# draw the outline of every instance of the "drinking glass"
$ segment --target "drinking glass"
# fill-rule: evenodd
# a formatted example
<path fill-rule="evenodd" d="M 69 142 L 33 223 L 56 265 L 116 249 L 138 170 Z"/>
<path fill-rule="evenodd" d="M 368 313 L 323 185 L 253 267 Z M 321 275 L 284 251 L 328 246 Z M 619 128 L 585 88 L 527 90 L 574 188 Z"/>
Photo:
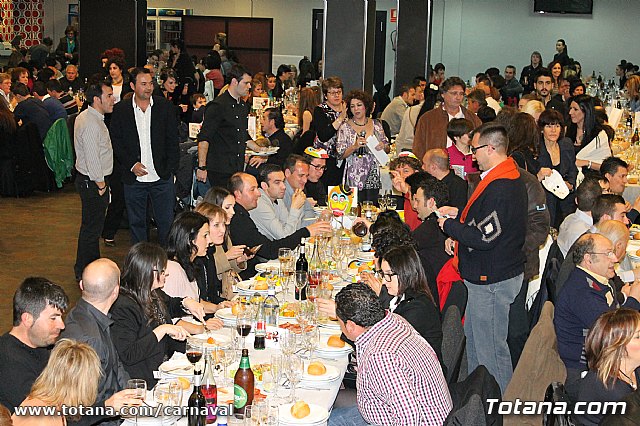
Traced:
<path fill-rule="evenodd" d="M 271 405 L 266 408 L 266 418 L 264 423 L 262 423 L 266 426 L 275 426 L 279 425 L 279 406 L 277 405 Z"/>
<path fill-rule="evenodd" d="M 188 338 L 186 345 L 186 354 L 187 358 L 191 363 L 194 367 L 195 371 L 195 365 L 199 362 L 202 357 L 204 350 L 204 344 L 200 339 L 196 339 Z"/>
<path fill-rule="evenodd" d="M 395 211 L 397 207 L 397 201 L 395 198 L 391 197 L 387 200 L 387 204 L 386 206 L 388 210 L 393 210 Z"/>
<path fill-rule="evenodd" d="M 267 269 L 267 284 L 269 288 L 273 288 L 275 290 L 278 279 L 279 279 L 278 270 L 277 268 Z"/>
<path fill-rule="evenodd" d="M 155 402 L 160 405 L 176 407 L 176 406 L 180 406 L 182 399 L 182 388 L 176 380 L 161 380 L 155 385 L 153 392 Z"/>
<path fill-rule="evenodd" d="M 221 387 L 225 387 L 229 385 L 230 379 L 228 376 L 228 366 L 236 361 L 237 349 L 232 345 L 218 349 L 218 357 L 219 361 L 223 366 L 223 372 L 224 376 L 220 384 Z M 233 383 L 230 384 L 233 385 Z"/>
<path fill-rule="evenodd" d="M 250 333 L 252 325 L 252 314 L 251 309 L 246 309 L 237 313 L 236 322 L 236 328 L 238 335 L 242 337 L 242 349 L 246 348 L 245 342 L 246 340 L 246 336 Z"/>
<path fill-rule="evenodd" d="M 297 300 L 301 300 L 300 299 L 301 292 L 307 284 L 308 277 L 308 273 L 305 271 L 296 271 L 295 274 L 296 280 L 295 284 L 299 294 L 299 299 Z"/>
<path fill-rule="evenodd" d="M 302 359 L 296 355 L 292 355 L 287 358 L 286 374 L 291 384 L 291 394 L 290 398 L 291 402 L 296 403 L 296 396 L 295 396 L 297 384 L 300 382 L 303 374 L 304 366 Z"/>
<path fill-rule="evenodd" d="M 387 199 L 384 195 L 380 195 L 378 198 L 378 205 L 381 210 L 385 210 L 387 205 Z"/>
<path fill-rule="evenodd" d="M 275 383 L 273 395 L 276 396 L 278 392 L 283 373 L 283 363 L 284 357 L 279 354 L 272 355 L 270 360 L 271 362 L 271 368 L 269 372 L 271 376 L 274 383 Z"/>
<path fill-rule="evenodd" d="M 147 384 L 144 379 L 129 379 L 126 388 L 129 389 L 134 389 L 136 390 L 134 398 L 144 400 L 146 396 Z"/>
<path fill-rule="evenodd" d="M 297 345 L 297 337 L 298 337 L 295 333 L 290 330 L 285 330 L 280 336 L 280 348 L 284 355 L 291 356 L 295 352 Z"/>
<path fill-rule="evenodd" d="M 305 348 L 309 353 L 309 360 L 313 360 L 313 351 L 317 348 L 319 344 L 320 336 L 319 331 L 317 325 L 307 330 L 303 330 L 304 336 L 304 342 Z"/>

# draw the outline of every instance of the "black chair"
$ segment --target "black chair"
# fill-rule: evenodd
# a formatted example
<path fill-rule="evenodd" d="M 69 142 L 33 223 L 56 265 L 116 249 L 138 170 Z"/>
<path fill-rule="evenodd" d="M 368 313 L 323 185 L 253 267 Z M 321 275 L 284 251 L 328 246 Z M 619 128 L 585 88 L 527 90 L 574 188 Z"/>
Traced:
<path fill-rule="evenodd" d="M 456 383 L 452 383 L 449 388 L 453 404 L 453 408 L 443 425 L 475 425 L 502 426 L 503 422 L 503 416 L 498 413 L 494 406 L 493 412 L 489 414 L 489 406 L 488 399 L 494 399 L 498 401 L 498 405 L 501 400 L 501 390 L 496 380 L 488 371 L 485 366 L 480 365 L 463 381 Z M 482 404 L 477 405 L 478 398 Z"/>
<path fill-rule="evenodd" d="M 443 317 L 442 326 L 443 337 L 441 350 L 442 356 L 442 362 L 446 368 L 446 373 L 445 378 L 448 384 L 456 383 L 459 379 L 466 343 L 466 339 L 459 310 L 456 306 L 450 306 L 445 312 Z"/>
<path fill-rule="evenodd" d="M 564 258 L 556 240 L 550 247 L 545 263 L 544 271 L 541 280 L 540 288 L 529 310 L 530 330 L 538 323 L 544 302 L 549 301 L 555 304 L 557 297 L 558 291 L 556 287 L 556 283 Z"/>
<path fill-rule="evenodd" d="M 545 395 L 544 402 L 558 403 L 559 402 L 565 403 L 569 407 L 573 406 L 566 392 L 563 384 L 559 382 L 555 382 L 548 385 Z M 543 426 L 576 426 L 578 423 L 568 414 L 549 414 L 545 412 L 543 415 Z"/>

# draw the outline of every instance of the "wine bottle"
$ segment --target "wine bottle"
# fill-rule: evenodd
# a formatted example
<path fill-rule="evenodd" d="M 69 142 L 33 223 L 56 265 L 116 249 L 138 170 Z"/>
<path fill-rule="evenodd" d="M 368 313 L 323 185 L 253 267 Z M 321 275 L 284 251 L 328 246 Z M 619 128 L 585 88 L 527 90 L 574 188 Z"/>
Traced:
<path fill-rule="evenodd" d="M 300 247 L 300 253 L 296 263 L 296 271 L 302 271 L 309 272 L 309 265 L 306 258 L 305 253 L 305 246 L 306 240 L 302 237 Z M 306 291 L 304 288 L 301 292 L 296 286 L 295 291 L 295 296 L 296 300 L 306 300 Z"/>
<path fill-rule="evenodd" d="M 206 426 L 206 400 L 201 389 L 201 379 L 200 372 L 196 371 L 194 374 L 194 389 L 188 401 L 188 426 Z"/>
<path fill-rule="evenodd" d="M 206 361 L 205 372 L 202 379 L 201 386 L 201 390 L 206 402 L 207 413 L 206 418 L 206 424 L 214 424 L 217 420 L 216 416 L 217 404 L 217 387 L 214 375 L 214 365 L 212 353 L 206 355 Z"/>
<path fill-rule="evenodd" d="M 240 413 L 244 414 L 245 407 L 252 404 L 254 396 L 254 374 L 250 367 L 248 352 L 248 349 L 242 349 L 242 355 L 239 366 L 234 377 L 234 411 Z"/>
<path fill-rule="evenodd" d="M 636 143 L 637 145 L 640 140 L 640 137 L 638 132 L 638 128 L 637 127 L 634 131 L 634 133 L 631 139 L 631 143 L 635 145 Z"/>

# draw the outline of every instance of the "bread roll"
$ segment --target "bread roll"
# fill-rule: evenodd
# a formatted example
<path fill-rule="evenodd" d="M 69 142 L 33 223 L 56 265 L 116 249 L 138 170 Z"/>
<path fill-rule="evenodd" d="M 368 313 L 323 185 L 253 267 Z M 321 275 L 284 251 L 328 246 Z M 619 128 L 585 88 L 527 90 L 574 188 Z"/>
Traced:
<path fill-rule="evenodd" d="M 308 374 L 311 375 L 316 376 L 320 376 L 326 374 L 326 370 L 327 371 L 325 366 L 322 362 L 318 361 L 315 361 L 310 363 L 307 369 Z"/>
<path fill-rule="evenodd" d="M 241 303 L 239 302 L 234 302 L 232 305 L 231 309 L 233 315 L 237 315 L 240 312 L 241 308 Z"/>
<path fill-rule="evenodd" d="M 344 347 L 346 343 L 342 340 L 341 340 L 339 336 L 335 335 L 331 335 L 328 340 L 327 345 L 331 347 L 342 348 Z"/>
<path fill-rule="evenodd" d="M 628 179 L 628 183 L 631 184 L 637 184 L 638 182 L 638 178 L 636 177 L 629 177 Z"/>
<path fill-rule="evenodd" d="M 638 232 L 634 234 L 633 239 L 636 240 L 640 240 L 640 232 Z"/>
<path fill-rule="evenodd" d="M 640 250 L 638 250 L 635 252 L 635 256 L 640 257 Z"/>
<path fill-rule="evenodd" d="M 301 419 L 309 415 L 310 413 L 310 408 L 308 404 L 306 402 L 302 401 L 298 401 L 292 406 L 290 411 L 292 416 L 297 419 Z"/>
<path fill-rule="evenodd" d="M 256 290 L 268 290 L 268 285 L 266 281 L 258 281 L 260 282 L 256 282 L 254 288 Z"/>

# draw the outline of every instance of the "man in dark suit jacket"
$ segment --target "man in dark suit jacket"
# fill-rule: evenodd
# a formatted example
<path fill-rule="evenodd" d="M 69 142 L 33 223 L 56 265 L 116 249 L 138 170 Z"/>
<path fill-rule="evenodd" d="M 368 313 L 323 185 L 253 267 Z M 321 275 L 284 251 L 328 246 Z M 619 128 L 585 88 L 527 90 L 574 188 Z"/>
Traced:
<path fill-rule="evenodd" d="M 171 102 L 162 97 L 152 96 L 154 86 L 151 72 L 144 68 L 136 68 L 131 74 L 131 86 L 134 91 L 133 99 L 120 102 L 114 107 L 110 125 L 110 133 L 117 167 L 121 169 L 124 193 L 133 243 L 148 240 L 147 217 L 147 199 L 151 198 L 153 212 L 158 228 L 158 242 L 164 246 L 174 215 L 175 193 L 173 178 L 179 163 L 179 147 L 178 128 L 174 106 Z"/>
<path fill-rule="evenodd" d="M 230 232 L 234 245 L 245 245 L 250 248 L 261 245 L 256 257 L 249 261 L 247 269 L 241 273 L 242 278 L 247 279 L 255 274 L 255 264 L 266 259 L 276 259 L 278 255 L 278 249 L 282 247 L 294 248 L 300 243 L 300 239 L 318 235 L 323 232 L 331 232 L 331 226 L 326 222 L 313 223 L 281 239 L 272 241 L 260 233 L 248 212 L 256 208 L 258 200 L 261 195 L 255 177 L 249 174 L 240 172 L 231 176 L 229 183 L 229 190 L 234 195 L 236 202 L 234 209 L 235 213 L 230 224 Z"/>

